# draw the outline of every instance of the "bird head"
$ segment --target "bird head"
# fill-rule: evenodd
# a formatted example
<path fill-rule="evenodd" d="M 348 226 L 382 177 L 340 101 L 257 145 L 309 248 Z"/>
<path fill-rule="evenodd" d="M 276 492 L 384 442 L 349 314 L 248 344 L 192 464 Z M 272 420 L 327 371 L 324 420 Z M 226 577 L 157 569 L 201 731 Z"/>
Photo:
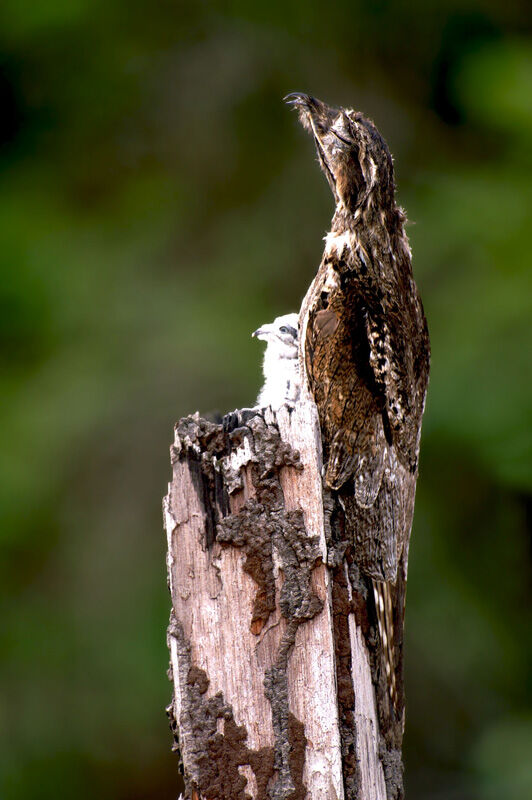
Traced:
<path fill-rule="evenodd" d="M 285 102 L 298 110 L 300 122 L 314 137 L 320 165 L 329 183 L 337 205 L 342 204 L 351 215 L 373 203 L 377 209 L 386 209 L 394 204 L 394 184 L 392 159 L 387 146 L 374 124 L 360 112 L 349 109 L 331 107 L 322 101 L 303 93 L 292 93 L 285 98 Z"/>
<path fill-rule="evenodd" d="M 276 318 L 273 323 L 263 325 L 258 329 L 252 333 L 252 336 L 267 342 L 268 348 L 274 350 L 282 358 L 296 358 L 298 353 L 298 313 L 291 313 Z"/>

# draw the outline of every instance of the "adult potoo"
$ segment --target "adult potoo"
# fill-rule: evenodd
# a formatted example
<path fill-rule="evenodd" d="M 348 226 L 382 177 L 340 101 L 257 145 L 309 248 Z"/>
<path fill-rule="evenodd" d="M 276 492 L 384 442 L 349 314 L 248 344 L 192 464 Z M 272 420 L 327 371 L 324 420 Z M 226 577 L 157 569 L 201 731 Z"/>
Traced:
<path fill-rule="evenodd" d="M 354 559 L 363 573 L 372 579 L 391 696 L 396 705 L 396 671 L 399 667 L 409 537 L 413 514 L 421 425 L 429 371 L 429 338 L 422 305 L 412 273 L 410 247 L 404 230 L 405 214 L 396 204 L 393 165 L 389 149 L 374 124 L 360 112 L 330 106 L 305 94 L 295 93 L 285 99 L 298 110 L 301 123 L 313 136 L 321 168 L 333 193 L 336 206 L 319 270 L 304 300 L 300 317 L 300 344 L 310 391 L 317 405 L 322 435 L 326 486 L 339 493 L 353 547 Z"/>

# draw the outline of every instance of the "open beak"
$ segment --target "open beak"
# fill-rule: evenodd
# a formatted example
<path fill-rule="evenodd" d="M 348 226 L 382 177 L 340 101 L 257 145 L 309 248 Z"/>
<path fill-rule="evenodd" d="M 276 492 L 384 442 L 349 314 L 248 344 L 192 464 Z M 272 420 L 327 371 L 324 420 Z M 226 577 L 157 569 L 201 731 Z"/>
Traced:
<path fill-rule="evenodd" d="M 306 105 L 310 99 L 309 95 L 303 93 L 297 92 L 293 92 L 295 93 L 290 93 L 283 98 L 284 102 L 289 105 L 298 106 L 302 105 Z"/>
<path fill-rule="evenodd" d="M 330 127 L 339 110 L 330 107 L 325 103 L 305 93 L 296 92 L 287 95 L 283 100 L 289 105 L 297 109 L 299 113 L 300 120 L 304 127 L 312 131 L 317 138 L 324 135 Z"/>
<path fill-rule="evenodd" d="M 299 120 L 303 127 L 313 135 L 320 163 L 334 196 L 337 202 L 336 180 L 329 164 L 329 158 L 322 141 L 331 128 L 339 112 L 336 108 L 330 107 L 325 103 L 307 94 L 296 92 L 285 96 L 284 101 L 298 111 Z"/>
<path fill-rule="evenodd" d="M 294 107 L 307 110 L 309 112 L 314 111 L 318 112 L 321 110 L 325 110 L 326 106 L 325 104 L 313 97 L 305 93 L 295 92 L 287 95 L 283 99 L 286 104 Z"/>

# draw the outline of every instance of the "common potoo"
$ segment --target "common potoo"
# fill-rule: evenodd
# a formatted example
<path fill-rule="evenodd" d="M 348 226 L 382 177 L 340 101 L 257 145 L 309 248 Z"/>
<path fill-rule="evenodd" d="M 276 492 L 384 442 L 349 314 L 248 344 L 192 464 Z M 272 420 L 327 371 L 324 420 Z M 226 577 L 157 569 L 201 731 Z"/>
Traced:
<path fill-rule="evenodd" d="M 263 363 L 263 373 L 265 381 L 257 399 L 257 407 L 271 406 L 275 410 L 287 403 L 292 405 L 298 400 L 300 387 L 300 376 L 298 352 L 298 314 L 291 313 L 276 318 L 273 323 L 263 325 L 251 335 L 267 342 Z"/>
<path fill-rule="evenodd" d="M 401 658 L 402 624 L 409 538 L 413 514 L 421 427 L 429 370 L 429 338 L 422 304 L 412 275 L 410 246 L 404 229 L 405 213 L 396 203 L 393 164 L 387 145 L 374 124 L 360 112 L 331 106 L 305 94 L 295 93 L 285 99 L 298 110 L 301 123 L 314 139 L 320 165 L 332 191 L 336 206 L 320 267 L 304 300 L 300 316 L 300 348 L 310 391 L 316 402 L 322 434 L 326 485 L 339 495 L 353 547 L 354 559 L 363 574 L 372 578 L 390 695 L 397 709 L 401 702 L 396 695 L 396 675 Z"/>

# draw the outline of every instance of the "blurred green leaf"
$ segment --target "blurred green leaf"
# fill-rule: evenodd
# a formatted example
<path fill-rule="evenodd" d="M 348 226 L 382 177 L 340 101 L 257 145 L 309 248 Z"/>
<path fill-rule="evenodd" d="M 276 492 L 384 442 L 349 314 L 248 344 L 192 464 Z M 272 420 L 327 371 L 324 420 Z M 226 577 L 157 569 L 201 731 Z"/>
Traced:
<path fill-rule="evenodd" d="M 456 73 L 454 89 L 463 107 L 471 118 L 498 131 L 502 135 L 510 133 L 523 142 L 528 142 L 532 128 L 532 94 L 530 90 L 532 83 L 532 44 L 528 38 L 508 38 L 502 41 L 486 44 L 465 55 L 460 68 Z"/>
<path fill-rule="evenodd" d="M 507 800 L 521 800 L 532 795 L 532 767 L 530 756 L 532 749 L 532 717 L 509 716 L 500 720 L 485 730 L 474 749 L 473 762 L 476 770 L 480 777 L 481 796 L 487 800 L 494 800 L 503 797 Z"/>

